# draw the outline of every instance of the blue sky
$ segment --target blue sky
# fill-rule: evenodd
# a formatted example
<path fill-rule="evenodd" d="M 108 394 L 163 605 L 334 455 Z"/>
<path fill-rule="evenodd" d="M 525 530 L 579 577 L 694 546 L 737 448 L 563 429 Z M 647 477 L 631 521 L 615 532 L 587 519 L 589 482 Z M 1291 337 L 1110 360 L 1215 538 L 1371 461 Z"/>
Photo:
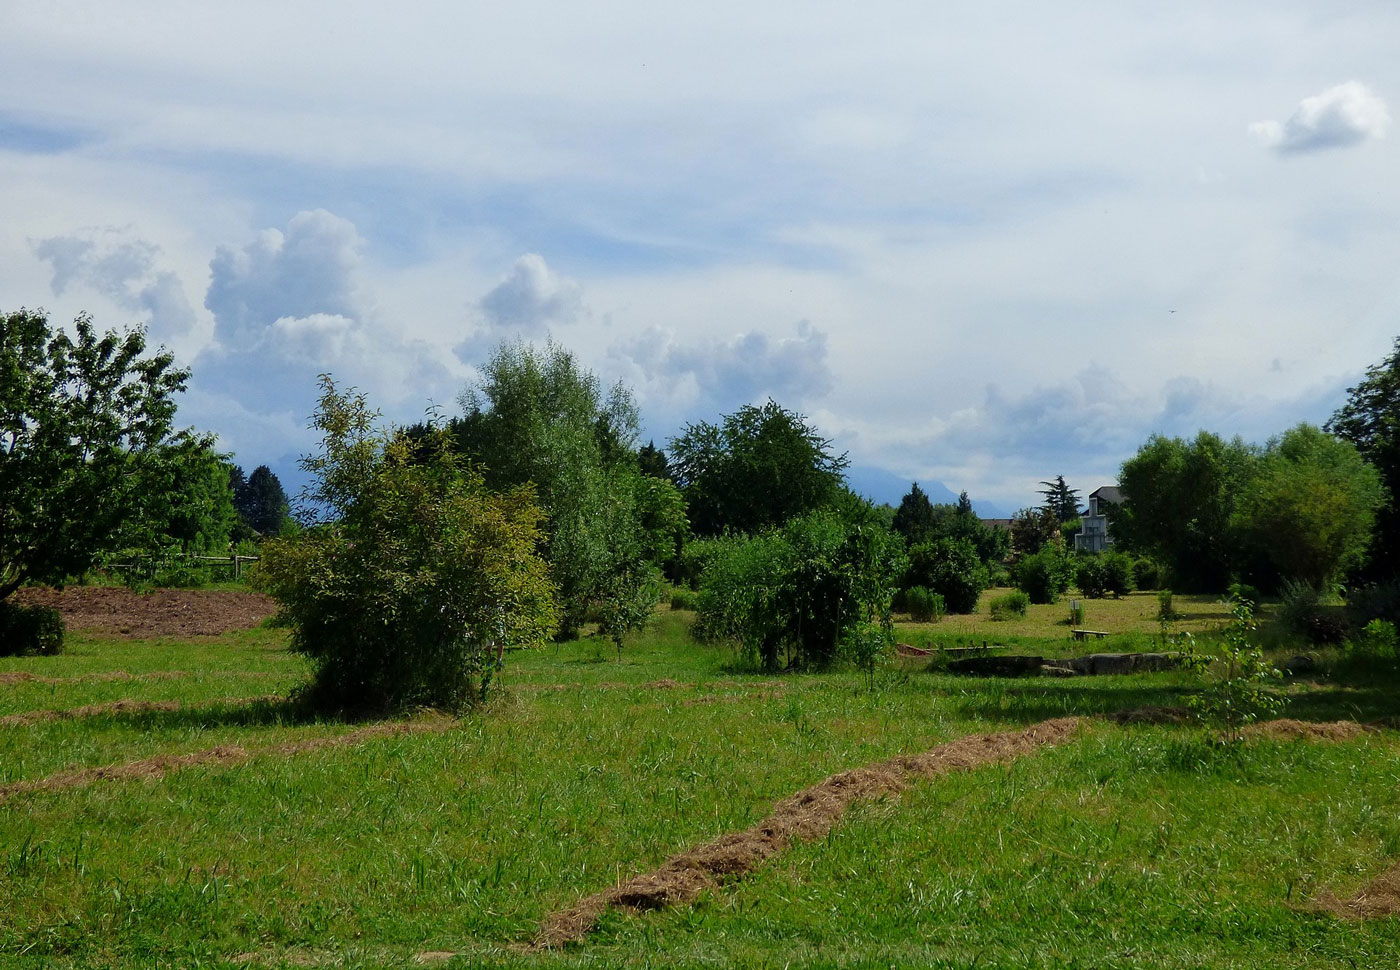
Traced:
<path fill-rule="evenodd" d="M 710 3 L 683 10 L 643 3 L 244 3 L 213 11 L 185 3 L 12 3 L 0 13 L 0 307 L 43 306 L 59 321 L 88 310 L 102 326 L 144 325 L 195 371 L 181 413 L 249 466 L 267 462 L 284 474 L 312 443 L 306 424 L 320 371 L 363 389 L 390 420 L 415 421 L 431 401 L 449 408 L 500 339 L 559 340 L 602 377 L 634 388 L 649 438 L 770 396 L 809 415 L 871 482 L 937 481 L 1006 510 L 1035 502 L 1037 482 L 1061 473 L 1085 492 L 1108 481 L 1148 434 L 1210 430 L 1260 441 L 1302 420 L 1322 422 L 1400 331 L 1400 144 L 1391 117 L 1400 94 L 1400 9 L 1389 3 L 1108 4 Z"/>

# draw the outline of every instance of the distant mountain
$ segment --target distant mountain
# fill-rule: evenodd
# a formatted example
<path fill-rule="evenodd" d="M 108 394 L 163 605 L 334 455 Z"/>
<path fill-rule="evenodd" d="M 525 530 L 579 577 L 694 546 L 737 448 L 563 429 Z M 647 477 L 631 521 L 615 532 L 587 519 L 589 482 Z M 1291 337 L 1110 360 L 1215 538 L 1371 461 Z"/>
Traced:
<path fill-rule="evenodd" d="M 897 506 L 912 484 L 911 480 L 880 469 L 862 466 L 852 466 L 846 470 L 847 484 L 852 490 L 875 503 Z M 930 480 L 919 480 L 920 488 L 926 493 L 933 504 L 956 504 L 959 495 L 941 482 Z M 973 498 L 973 507 L 980 518 L 1009 518 L 1012 513 L 998 505 Z"/>

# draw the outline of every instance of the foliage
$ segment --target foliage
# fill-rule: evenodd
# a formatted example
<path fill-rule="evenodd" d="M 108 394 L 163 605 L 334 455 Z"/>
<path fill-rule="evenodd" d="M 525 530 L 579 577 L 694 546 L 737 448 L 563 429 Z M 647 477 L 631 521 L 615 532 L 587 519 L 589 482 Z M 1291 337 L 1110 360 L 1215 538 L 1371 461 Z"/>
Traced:
<path fill-rule="evenodd" d="M 1269 443 L 1247 488 L 1240 495 L 1233 523 L 1243 545 L 1253 554 L 1255 574 L 1271 588 L 1277 585 L 1277 577 L 1321 587 L 1337 582 L 1345 571 L 1362 563 L 1383 496 L 1379 476 L 1351 443 L 1335 437 L 1304 423 Z"/>
<path fill-rule="evenodd" d="M 215 452 L 209 441 L 190 438 L 167 449 L 167 460 L 161 464 L 159 491 L 168 498 L 163 508 L 154 509 L 152 527 L 156 543 L 165 547 L 176 545 L 183 554 L 223 554 L 227 552 L 238 521 L 228 467 L 223 456 Z"/>
<path fill-rule="evenodd" d="M 711 638 L 727 638 L 737 640 L 746 654 L 768 671 L 782 667 L 827 669 L 860 624 L 874 622 L 888 629 L 890 599 L 895 575 L 902 566 L 897 543 L 866 505 L 863 510 L 821 510 L 790 520 L 783 528 L 769 530 L 752 537 L 733 537 L 721 540 L 701 578 L 698 632 Z"/>
<path fill-rule="evenodd" d="M 59 654 L 63 648 L 65 629 L 63 618 L 57 610 L 39 605 L 23 605 L 0 599 L 0 656 L 26 656 Z"/>
<path fill-rule="evenodd" d="M 1224 592 L 1236 567 L 1240 543 L 1232 520 L 1237 496 L 1247 489 L 1255 466 L 1256 450 L 1237 438 L 1230 442 L 1204 431 L 1191 441 L 1154 435 L 1121 467 L 1120 482 L 1125 499 L 1112 520 L 1117 542 L 1125 549 L 1152 557 L 1168 566 L 1173 582 L 1189 591 Z"/>
<path fill-rule="evenodd" d="M 993 620 L 1008 620 L 1014 617 L 1023 617 L 1027 615 L 1030 599 L 1026 593 L 1018 590 L 1014 590 L 1005 594 L 993 598 L 989 605 L 990 614 Z"/>
<path fill-rule="evenodd" d="M 580 367 L 570 352 L 551 343 L 542 351 L 525 344 L 502 345 L 481 369 L 481 380 L 461 395 L 465 416 L 449 425 L 462 453 L 480 465 L 487 484 L 498 490 L 532 484 L 548 517 L 545 553 L 561 604 L 560 637 L 573 637 L 592 607 L 612 623 L 635 624 L 644 614 L 638 604 L 657 587 L 657 557 L 668 563 L 674 556 L 681 514 L 668 483 L 641 474 L 632 450 L 637 432 L 637 410 L 629 392 L 618 383 L 605 396 L 595 375 Z"/>
<path fill-rule="evenodd" d="M 1104 570 L 1104 589 L 1116 598 L 1126 595 L 1135 588 L 1134 562 L 1130 556 L 1118 550 L 1109 549 L 1099 554 Z"/>
<path fill-rule="evenodd" d="M 961 614 L 976 613 L 981 592 L 988 587 L 990 580 L 987 569 L 979 557 L 976 547 L 969 538 L 944 537 L 918 544 L 908 551 L 909 564 L 905 579 L 908 588 L 923 586 L 942 596 L 950 613 Z"/>
<path fill-rule="evenodd" d="M 1061 538 L 1060 521 L 1053 511 L 1046 509 L 1022 509 L 1013 515 L 1011 526 L 1011 549 L 1018 559 L 1035 554 L 1047 545 Z"/>
<path fill-rule="evenodd" d="M 1078 491 L 1067 486 L 1063 475 L 1059 475 L 1052 481 L 1040 482 L 1045 488 L 1038 492 L 1044 499 L 1041 508 L 1053 515 L 1058 522 L 1066 522 L 1080 517 L 1080 503 Z"/>
<path fill-rule="evenodd" d="M 860 622 L 842 638 L 840 652 L 841 656 L 866 675 L 867 689 L 873 691 L 875 672 L 881 661 L 888 658 L 893 640 L 891 629 L 888 624 Z"/>
<path fill-rule="evenodd" d="M 1364 380 L 1348 390 L 1348 400 L 1324 426 L 1327 431 L 1355 445 L 1362 457 L 1375 469 L 1388 493 L 1388 499 L 1379 509 L 1365 575 L 1372 580 L 1383 580 L 1395 575 L 1400 561 L 1400 475 L 1400 338 L 1396 338 L 1393 352 L 1382 361 L 1368 368 Z"/>
<path fill-rule="evenodd" d="M 1080 600 L 1072 600 L 1069 609 L 1069 613 L 1067 621 L 1070 626 L 1076 628 L 1083 627 L 1087 615 L 1086 608 Z"/>
<path fill-rule="evenodd" d="M 1269 685 L 1281 681 L 1282 673 L 1265 659 L 1262 651 L 1254 642 L 1256 624 L 1253 605 L 1247 601 L 1236 601 L 1232 606 L 1233 621 L 1222 631 L 1220 652 L 1211 668 L 1212 678 L 1205 689 L 1190 698 L 1189 705 L 1201 720 L 1219 725 L 1225 742 L 1236 743 L 1242 740 L 1241 728 L 1262 717 L 1277 715 L 1284 707 L 1287 698 L 1269 689 Z"/>
<path fill-rule="evenodd" d="M 260 465 L 245 479 L 241 467 L 234 466 L 230 475 L 233 492 L 233 504 L 243 525 L 259 536 L 277 536 L 286 528 L 291 519 L 288 499 L 279 479 L 267 465 Z"/>
<path fill-rule="evenodd" d="M 726 530 L 751 534 L 832 503 L 842 488 L 843 472 L 849 463 L 845 454 L 832 455 L 830 445 L 800 413 L 788 411 L 770 399 L 762 407 L 747 405 L 724 417 L 719 425 L 702 422 L 686 425 L 680 436 L 671 440 L 670 470 L 686 498 L 691 526 L 697 535 L 716 536 Z"/>
<path fill-rule="evenodd" d="M 654 441 L 649 441 L 647 445 L 641 447 L 637 454 L 638 467 L 642 474 L 670 481 L 670 472 L 669 463 L 664 451 L 656 447 Z"/>
<path fill-rule="evenodd" d="M 699 603 L 698 594 L 692 589 L 685 587 L 680 587 L 672 590 L 670 598 L 670 607 L 674 610 L 697 610 Z"/>
<path fill-rule="evenodd" d="M 1400 623 L 1400 578 L 1383 581 L 1367 583 L 1348 590 L 1346 605 L 1350 625 L 1359 628 L 1371 620 L 1379 618 L 1395 623 Z"/>
<path fill-rule="evenodd" d="M 267 541 L 263 550 L 260 579 L 279 601 L 281 618 L 291 627 L 291 647 L 313 661 L 317 699 L 349 708 L 399 708 L 427 703 L 456 709 L 484 695 L 506 648 L 533 645 L 553 633 L 558 615 L 545 565 L 536 554 L 541 516 L 528 486 L 497 495 L 453 452 L 447 432 L 434 430 L 414 454 L 405 437 L 378 430 L 363 395 L 341 390 L 326 376 L 313 426 L 323 436 L 320 453 L 302 460 L 302 467 L 316 478 L 307 496 L 323 518 L 298 536 Z"/>
<path fill-rule="evenodd" d="M 1022 558 L 1014 567 L 1014 577 L 1018 589 L 1027 594 L 1032 603 L 1048 604 L 1057 602 L 1060 595 L 1068 589 L 1074 577 L 1074 561 L 1062 548 L 1053 543 L 1047 545 L 1035 553 Z"/>
<path fill-rule="evenodd" d="M 0 317 L 0 601 L 26 582 L 63 582 L 67 577 L 82 574 L 105 552 L 133 544 L 148 546 L 156 532 L 160 515 L 169 507 L 170 466 L 194 437 L 172 432 L 176 394 L 183 389 L 189 372 L 173 367 L 173 357 L 164 351 L 146 358 L 143 331 L 96 333 L 88 316 L 79 316 L 74 324 L 75 337 L 51 330 L 43 313 L 23 310 Z"/>
<path fill-rule="evenodd" d="M 1088 598 L 1102 598 L 1105 594 L 1107 586 L 1107 570 L 1102 556 L 1095 554 L 1087 554 L 1077 557 L 1074 564 L 1075 574 L 1075 584 L 1083 595 Z"/>
<path fill-rule="evenodd" d="M 934 508 L 926 494 L 915 481 L 912 485 L 910 491 L 904 495 L 894 513 L 891 528 L 903 536 L 907 544 L 912 546 L 933 537 L 935 522 Z"/>
<path fill-rule="evenodd" d="M 1178 613 L 1174 607 L 1174 592 L 1170 589 L 1163 589 L 1158 591 L 1158 606 L 1157 618 L 1160 624 L 1169 624 L 1182 618 L 1182 614 Z"/>
<path fill-rule="evenodd" d="M 1230 585 L 1227 598 L 1230 602 L 1247 601 L 1254 604 L 1260 603 L 1261 599 L 1258 589 L 1250 584 L 1237 582 Z"/>
<path fill-rule="evenodd" d="M 903 602 L 906 611 L 913 622 L 936 622 L 946 614 L 946 602 L 942 595 L 934 592 L 923 586 L 914 586 L 903 592 Z"/>
<path fill-rule="evenodd" d="M 1315 643 L 1341 643 L 1346 633 L 1345 615 L 1339 605 L 1327 602 L 1330 598 L 1327 592 L 1308 583 L 1290 580 L 1286 581 L 1281 592 L 1278 613 L 1279 620 L 1286 629 Z"/>
<path fill-rule="evenodd" d="M 1348 658 L 1365 663 L 1373 663 L 1377 662 L 1392 664 L 1400 657 L 1400 639 L 1395 624 L 1381 619 L 1372 619 L 1363 629 L 1359 636 L 1345 643 L 1345 652 Z"/>
<path fill-rule="evenodd" d="M 1162 579 L 1160 565 L 1153 559 L 1142 557 L 1131 560 L 1131 565 L 1133 584 L 1138 590 L 1154 590 L 1160 587 Z"/>

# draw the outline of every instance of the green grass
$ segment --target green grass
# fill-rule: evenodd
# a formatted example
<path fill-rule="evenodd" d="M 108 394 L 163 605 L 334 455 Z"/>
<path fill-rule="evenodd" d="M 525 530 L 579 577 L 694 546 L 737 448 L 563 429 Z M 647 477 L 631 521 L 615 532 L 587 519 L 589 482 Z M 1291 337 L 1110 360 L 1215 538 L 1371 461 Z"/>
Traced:
<path fill-rule="evenodd" d="M 519 953 L 541 917 L 690 846 L 762 820 L 777 800 L 832 773 L 975 732 L 1019 727 L 1047 717 L 1180 702 L 1198 683 L 1189 673 L 1064 681 L 959 678 L 912 663 L 882 669 L 871 692 L 857 673 L 768 677 L 745 671 L 730 650 L 691 641 L 685 611 L 665 611 L 621 655 L 599 638 L 511 656 L 489 705 L 442 732 L 382 737 L 290 756 L 265 751 L 273 744 L 345 733 L 363 725 L 308 720 L 291 706 L 230 701 L 291 688 L 307 671 L 275 629 L 190 641 L 74 638 L 67 655 L 3 660 L 0 668 L 54 679 L 0 686 L 0 714 L 65 709 L 123 698 L 180 702 L 180 709 L 0 728 L 0 783 L 236 743 L 250 754 L 238 763 L 187 768 L 158 779 L 101 782 L 60 792 L 19 795 L 0 805 L 0 967 L 279 966 L 412 966 L 419 951 L 457 951 L 458 965 L 1025 966 L 1400 966 L 1400 919 L 1349 925 L 1296 908 L 1324 887 L 1347 894 L 1400 855 L 1400 750 L 1394 730 L 1346 744 L 1256 742 L 1233 754 L 1208 744 L 1196 728 L 1095 726 L 1081 741 L 1017 761 L 916 786 L 897 799 L 857 806 L 826 839 L 793 848 L 750 876 L 675 911 L 607 915 L 587 943 L 558 954 Z M 1383 716 L 1400 712 L 1400 684 L 1359 675 L 1354 682 L 1294 686 L 1296 717 Z M 95 674 L 184 672 L 172 679 L 98 680 Z M 1019 641 L 1044 653 L 1066 635 L 1054 629 L 1052 642 L 1022 631 Z"/>

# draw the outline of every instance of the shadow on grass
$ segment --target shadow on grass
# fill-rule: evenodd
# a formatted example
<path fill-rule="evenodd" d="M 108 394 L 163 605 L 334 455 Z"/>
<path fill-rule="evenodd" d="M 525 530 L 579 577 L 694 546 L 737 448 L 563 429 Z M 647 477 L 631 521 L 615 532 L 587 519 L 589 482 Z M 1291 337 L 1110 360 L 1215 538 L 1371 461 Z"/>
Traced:
<path fill-rule="evenodd" d="M 1019 724 L 1029 724 L 1052 718 L 1074 715 L 1092 716 L 1151 706 L 1181 707 L 1196 689 L 1179 685 L 1095 684 L 1058 681 L 1052 683 L 985 678 L 950 677 L 939 685 L 955 696 L 954 707 L 964 717 L 1006 721 Z"/>
<path fill-rule="evenodd" d="M 372 723 L 393 716 L 393 712 L 345 712 L 318 707 L 298 691 L 289 696 L 262 698 L 241 702 L 218 702 L 180 707 L 172 710 L 148 710 L 116 711 L 90 715 L 85 721 L 103 721 L 152 732 L 226 728 L 291 727 L 321 723 L 356 724 Z"/>

